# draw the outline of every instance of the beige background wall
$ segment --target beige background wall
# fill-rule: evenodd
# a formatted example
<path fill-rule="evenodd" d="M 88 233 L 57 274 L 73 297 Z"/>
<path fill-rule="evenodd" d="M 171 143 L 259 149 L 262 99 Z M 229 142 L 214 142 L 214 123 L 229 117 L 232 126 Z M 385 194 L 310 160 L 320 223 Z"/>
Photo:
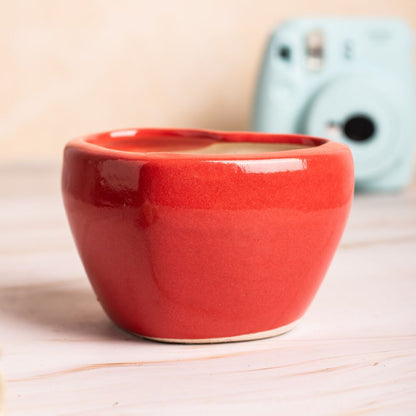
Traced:
<path fill-rule="evenodd" d="M 267 35 L 278 21 L 299 14 L 373 15 L 392 15 L 404 17 L 416 31 L 416 0 L 353 0 L 345 1 L 323 0 L 258 0 L 254 1 L 222 0 L 199 1 L 195 0 L 162 1 L 90 0 L 80 1 L 36 0 L 0 2 L 0 160 L 59 159 L 63 145 L 71 137 L 94 131 L 133 126 L 168 126 L 228 129 L 248 129 L 256 74 Z"/>

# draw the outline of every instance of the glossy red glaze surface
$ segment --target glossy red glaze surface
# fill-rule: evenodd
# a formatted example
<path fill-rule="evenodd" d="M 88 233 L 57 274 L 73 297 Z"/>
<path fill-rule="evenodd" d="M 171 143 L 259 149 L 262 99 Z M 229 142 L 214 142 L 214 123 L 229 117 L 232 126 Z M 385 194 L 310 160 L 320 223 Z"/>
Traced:
<path fill-rule="evenodd" d="M 73 236 L 86 271 L 99 300 L 107 313 L 120 327 L 143 336 L 172 339 L 201 339 L 229 337 L 269 330 L 289 324 L 301 317 L 312 300 L 326 272 L 341 237 L 348 215 L 353 195 L 353 163 L 349 149 L 342 144 L 303 136 L 187 130 L 142 129 L 98 134 L 71 141 L 65 148 L 62 181 L 64 202 Z M 203 147 L 217 141 L 272 142 L 307 144 L 310 148 L 244 155 L 198 155 L 163 152 Z"/>

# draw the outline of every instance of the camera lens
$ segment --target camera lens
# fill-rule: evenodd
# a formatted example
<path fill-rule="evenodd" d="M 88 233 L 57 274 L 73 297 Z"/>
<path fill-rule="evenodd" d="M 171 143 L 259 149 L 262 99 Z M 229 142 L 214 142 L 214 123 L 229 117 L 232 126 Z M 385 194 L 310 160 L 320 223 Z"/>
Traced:
<path fill-rule="evenodd" d="M 344 133 L 350 140 L 362 142 L 370 139 L 374 135 L 375 131 L 375 124 L 370 118 L 365 115 L 354 115 L 348 119 L 344 125 Z"/>

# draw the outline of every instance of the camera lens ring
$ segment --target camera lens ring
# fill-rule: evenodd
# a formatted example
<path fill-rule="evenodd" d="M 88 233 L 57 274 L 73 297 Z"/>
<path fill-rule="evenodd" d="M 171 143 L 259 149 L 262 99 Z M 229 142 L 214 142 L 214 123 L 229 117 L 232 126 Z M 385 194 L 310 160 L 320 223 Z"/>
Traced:
<path fill-rule="evenodd" d="M 325 137 L 348 145 L 353 154 L 355 166 L 355 173 L 357 180 L 368 180 L 377 176 L 389 169 L 398 158 L 403 150 L 405 136 L 402 132 L 401 126 L 404 124 L 402 114 L 397 111 L 398 106 L 395 101 L 390 99 L 398 92 L 391 87 L 400 88 L 393 82 L 389 83 L 384 76 L 373 75 L 371 79 L 366 75 L 354 75 L 340 77 L 329 82 L 318 89 L 307 106 L 304 115 L 299 123 L 302 133 Z M 369 116 L 377 127 L 371 139 L 360 141 L 353 141 L 345 135 L 343 129 L 345 121 L 354 115 L 363 115 Z M 338 129 L 328 134 L 328 124 L 332 120 Z"/>
<path fill-rule="evenodd" d="M 354 114 L 346 120 L 343 126 L 343 131 L 346 137 L 351 140 L 357 142 L 364 142 L 370 140 L 375 136 L 376 130 L 376 126 L 371 117 L 364 114 Z"/>

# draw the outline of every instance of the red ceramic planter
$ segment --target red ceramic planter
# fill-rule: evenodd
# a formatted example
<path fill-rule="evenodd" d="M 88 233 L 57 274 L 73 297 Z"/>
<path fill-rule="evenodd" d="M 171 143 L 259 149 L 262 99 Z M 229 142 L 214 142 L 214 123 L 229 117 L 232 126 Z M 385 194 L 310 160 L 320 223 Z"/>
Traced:
<path fill-rule="evenodd" d="M 87 274 L 102 306 L 113 321 L 125 330 L 145 337 L 172 342 L 211 342 L 260 338 L 285 332 L 301 317 L 312 300 L 326 272 L 344 230 L 353 195 L 353 163 L 349 149 L 341 144 L 307 136 L 194 130 L 139 129 L 110 132 L 88 136 L 71 142 L 65 147 L 62 180 L 64 203 L 73 235 Z"/>

